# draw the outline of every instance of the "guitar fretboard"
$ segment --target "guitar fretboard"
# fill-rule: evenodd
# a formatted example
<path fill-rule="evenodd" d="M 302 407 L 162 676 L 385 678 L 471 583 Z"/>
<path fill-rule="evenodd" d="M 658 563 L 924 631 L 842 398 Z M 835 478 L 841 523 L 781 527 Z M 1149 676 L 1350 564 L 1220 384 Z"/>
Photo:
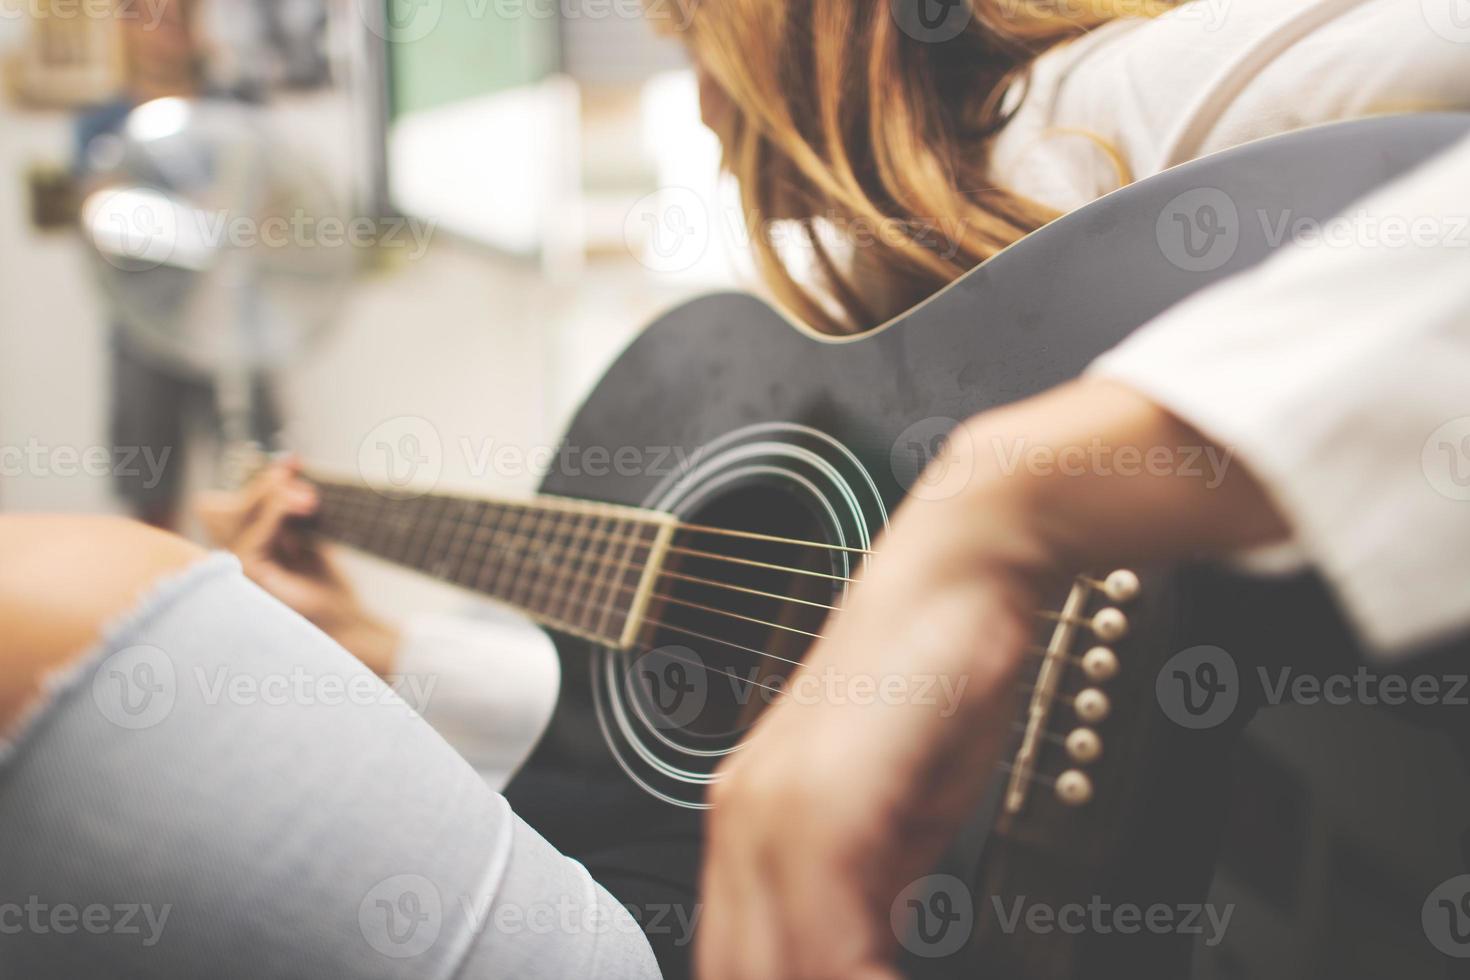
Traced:
<path fill-rule="evenodd" d="M 363 486 L 312 478 L 322 497 L 315 530 L 347 545 L 506 602 L 552 628 L 621 649 L 633 644 L 674 523 L 672 517 L 657 512 L 590 502 L 545 497 L 526 502 L 502 502 L 440 494 L 405 497 Z"/>

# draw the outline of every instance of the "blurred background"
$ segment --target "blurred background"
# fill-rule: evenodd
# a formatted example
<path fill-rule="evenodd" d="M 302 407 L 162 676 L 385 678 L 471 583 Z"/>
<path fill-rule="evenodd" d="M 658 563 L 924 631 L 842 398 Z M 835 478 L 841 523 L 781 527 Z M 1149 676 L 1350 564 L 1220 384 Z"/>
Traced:
<path fill-rule="evenodd" d="M 331 465 L 355 468 L 367 434 L 404 416 L 430 419 L 444 445 L 442 483 L 498 492 L 533 487 L 535 448 L 550 445 L 589 384 L 649 317 L 691 295 L 743 280 L 732 239 L 708 219 L 719 194 L 717 140 L 699 122 L 697 88 L 677 39 L 679 5 L 613 0 L 0 0 L 0 48 L 5 82 L 0 111 L 0 483 L 0 509 L 124 512 L 187 529 L 186 494 L 221 477 L 220 435 L 247 435 Z"/>
<path fill-rule="evenodd" d="M 500 493 L 528 492 L 538 481 L 537 463 L 603 367 L 651 317 L 687 297 L 748 280 L 736 229 L 710 219 L 732 192 L 718 181 L 718 141 L 699 121 L 697 86 L 678 40 L 681 5 L 630 0 L 0 0 L 0 510 L 127 513 L 192 534 L 189 495 L 230 476 L 222 447 L 234 438 L 294 449 L 316 463 L 373 476 L 373 445 L 386 439 L 438 437 L 439 485 Z"/>

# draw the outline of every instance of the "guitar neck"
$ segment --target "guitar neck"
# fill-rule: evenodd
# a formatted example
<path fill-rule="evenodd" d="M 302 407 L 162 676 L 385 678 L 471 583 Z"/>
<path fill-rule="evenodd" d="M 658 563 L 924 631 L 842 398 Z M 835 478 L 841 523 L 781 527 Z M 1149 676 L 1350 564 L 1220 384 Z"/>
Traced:
<path fill-rule="evenodd" d="M 629 647 L 638 634 L 652 588 L 676 523 L 662 512 L 546 496 L 517 503 L 442 494 L 407 495 L 361 485 L 311 477 L 322 499 L 313 530 L 351 547 L 505 602 L 550 628 L 617 648 Z"/>

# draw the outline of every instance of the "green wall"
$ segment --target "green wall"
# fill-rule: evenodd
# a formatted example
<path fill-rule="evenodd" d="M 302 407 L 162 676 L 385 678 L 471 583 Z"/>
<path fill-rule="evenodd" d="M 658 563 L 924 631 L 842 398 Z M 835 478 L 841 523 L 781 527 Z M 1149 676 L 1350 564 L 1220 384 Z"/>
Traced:
<path fill-rule="evenodd" d="M 548 15 L 556 6 L 547 0 L 386 0 L 393 23 L 412 25 L 414 17 L 432 16 L 433 8 L 438 7 L 438 20 L 422 37 L 411 38 L 406 34 L 387 45 L 392 82 L 390 102 L 393 118 L 539 80 L 556 68 L 558 53 L 558 21 Z"/>

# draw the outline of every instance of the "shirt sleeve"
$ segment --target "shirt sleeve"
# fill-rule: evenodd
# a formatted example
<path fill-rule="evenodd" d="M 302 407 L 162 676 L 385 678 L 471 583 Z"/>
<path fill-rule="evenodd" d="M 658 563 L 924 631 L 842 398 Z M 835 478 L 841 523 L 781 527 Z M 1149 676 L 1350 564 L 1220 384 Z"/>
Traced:
<path fill-rule="evenodd" d="M 1152 18 L 1115 20 L 1042 54 L 1008 95 L 1009 121 L 993 142 L 991 176 L 1004 187 L 1062 210 L 1070 210 L 1122 185 L 1198 156 L 1303 127 L 1391 112 L 1470 108 L 1470 23 L 1460 24 L 1450 0 L 1416 3 L 1399 0 L 1194 0 Z"/>
<path fill-rule="evenodd" d="M 460 613 L 412 615 L 405 623 L 390 682 L 419 713 L 495 789 L 501 789 L 529 753 L 548 722 L 559 692 L 560 670 L 554 646 L 545 633 L 524 618 L 492 607 L 477 608 Z"/>
<path fill-rule="evenodd" d="M 1402 652 L 1470 624 L 1470 297 L 1470 146 L 1469 139 L 1323 225 L 1320 233 L 1294 242 L 1263 266 L 1204 291 L 1162 315 L 1091 366 L 1090 375 L 1117 380 L 1143 393 L 1218 442 L 1261 480 L 1289 522 L 1300 550 L 1324 575 L 1365 640 L 1383 654 Z"/>

